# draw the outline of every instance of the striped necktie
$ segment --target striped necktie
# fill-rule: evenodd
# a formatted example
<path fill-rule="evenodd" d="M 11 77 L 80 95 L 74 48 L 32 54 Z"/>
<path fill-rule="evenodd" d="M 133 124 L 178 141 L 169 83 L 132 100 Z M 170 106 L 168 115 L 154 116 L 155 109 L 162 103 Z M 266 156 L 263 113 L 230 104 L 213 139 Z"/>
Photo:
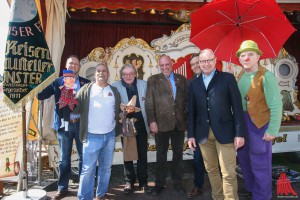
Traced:
<path fill-rule="evenodd" d="M 170 78 L 170 75 L 167 79 L 169 87 L 170 88 L 173 99 L 175 100 L 174 93 L 172 85 Z"/>

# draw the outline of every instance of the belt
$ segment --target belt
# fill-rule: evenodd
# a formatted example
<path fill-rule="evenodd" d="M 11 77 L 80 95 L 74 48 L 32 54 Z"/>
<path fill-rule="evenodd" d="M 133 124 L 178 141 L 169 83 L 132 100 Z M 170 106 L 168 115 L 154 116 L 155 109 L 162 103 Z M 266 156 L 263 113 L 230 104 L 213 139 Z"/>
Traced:
<path fill-rule="evenodd" d="M 75 119 L 71 119 L 70 118 L 69 123 L 75 123 L 80 122 L 80 118 L 76 118 Z"/>

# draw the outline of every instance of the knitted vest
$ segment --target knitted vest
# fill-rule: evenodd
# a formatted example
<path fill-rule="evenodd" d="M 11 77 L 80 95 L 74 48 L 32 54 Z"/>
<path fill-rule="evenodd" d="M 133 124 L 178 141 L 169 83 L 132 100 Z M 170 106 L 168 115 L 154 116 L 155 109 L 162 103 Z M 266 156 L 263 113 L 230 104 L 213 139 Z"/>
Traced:
<path fill-rule="evenodd" d="M 244 97 L 247 102 L 247 110 L 250 117 L 252 121 L 256 126 L 257 128 L 261 128 L 262 127 L 270 121 L 270 111 L 267 105 L 266 100 L 264 94 L 263 86 L 263 82 L 264 74 L 266 73 L 267 69 L 266 69 L 260 65 L 259 64 L 258 70 L 256 74 L 252 80 L 251 83 L 250 87 L 245 97 Z M 238 82 L 244 73 L 246 71 L 245 70 L 243 69 L 238 76 Z"/>

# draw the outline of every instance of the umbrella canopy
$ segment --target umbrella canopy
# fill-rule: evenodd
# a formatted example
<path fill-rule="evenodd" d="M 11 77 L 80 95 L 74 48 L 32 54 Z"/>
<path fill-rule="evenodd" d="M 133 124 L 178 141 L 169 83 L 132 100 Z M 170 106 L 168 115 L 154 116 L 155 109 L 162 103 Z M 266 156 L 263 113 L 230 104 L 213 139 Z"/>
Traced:
<path fill-rule="evenodd" d="M 218 60 L 228 61 L 239 65 L 239 62 L 236 56 L 236 52 L 239 48 L 240 44 L 245 40 L 253 40 L 258 43 L 259 48 L 262 52 L 261 59 L 276 57 L 282 46 L 295 29 L 290 23 L 274 0 L 215 0 L 210 3 L 193 12 L 191 16 L 191 32 L 190 41 L 201 49 L 208 48 L 212 49 L 215 53 Z"/>

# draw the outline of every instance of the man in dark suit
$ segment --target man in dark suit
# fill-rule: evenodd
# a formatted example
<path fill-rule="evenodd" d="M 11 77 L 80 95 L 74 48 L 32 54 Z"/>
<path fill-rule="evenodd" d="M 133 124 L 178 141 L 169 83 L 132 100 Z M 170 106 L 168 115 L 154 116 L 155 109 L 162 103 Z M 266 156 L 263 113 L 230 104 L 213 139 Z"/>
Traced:
<path fill-rule="evenodd" d="M 200 143 L 200 148 L 203 156 L 205 167 L 208 174 L 212 189 L 212 197 L 217 200 L 222 199 L 238 199 L 237 191 L 236 166 L 236 150 L 244 145 L 244 136 L 245 130 L 243 118 L 243 111 L 241 101 L 241 96 L 235 79 L 233 75 L 228 73 L 220 72 L 216 71 L 216 57 L 211 49 L 203 49 L 199 55 L 199 61 L 202 75 L 191 83 L 189 90 L 188 128 L 188 135 L 189 139 L 188 144 L 191 149 L 196 148 L 196 143 Z M 219 164 L 221 169 L 222 177 L 220 176 Z"/>
<path fill-rule="evenodd" d="M 58 78 L 47 87 L 43 91 L 38 94 L 37 98 L 40 100 L 44 100 L 54 95 L 55 99 L 55 107 L 54 111 L 53 124 L 52 128 L 57 131 L 57 135 L 60 149 L 59 172 L 58 177 L 58 191 L 53 198 L 53 199 L 57 200 L 69 195 L 68 188 L 69 179 L 71 174 L 71 154 L 73 145 L 73 141 L 75 138 L 79 161 L 78 171 L 80 176 L 82 164 L 82 144 L 79 138 L 79 134 L 80 114 L 70 113 L 70 119 L 67 131 L 65 131 L 65 127 L 62 126 L 62 118 L 58 115 L 59 111 L 59 106 L 58 102 L 61 96 L 61 88 L 64 84 L 63 76 Z M 67 58 L 66 66 L 65 66 L 67 70 L 73 70 L 75 79 L 74 85 L 78 87 L 74 89 L 77 93 L 81 87 L 85 84 L 90 82 L 89 80 L 79 76 L 78 75 L 80 69 L 80 65 L 78 57 L 74 55 L 72 55 Z"/>
<path fill-rule="evenodd" d="M 200 144 L 196 144 L 193 157 L 194 181 L 194 186 L 190 192 L 188 194 L 188 198 L 191 199 L 195 198 L 203 193 L 204 177 L 205 169 L 203 160 L 199 145 Z M 194 76 L 190 79 L 187 82 L 188 90 L 192 81 L 196 79 L 201 75 L 201 71 L 199 63 L 199 53 L 194 53 L 190 58 L 190 64 L 191 68 L 194 73 Z"/>
<path fill-rule="evenodd" d="M 185 191 L 182 185 L 183 167 L 183 154 L 184 132 L 187 128 L 186 119 L 186 78 L 181 75 L 173 73 L 173 64 L 171 58 L 166 55 L 162 55 L 159 59 L 159 66 L 162 73 L 151 76 L 148 80 L 145 105 L 148 121 L 150 125 L 150 132 L 155 135 L 155 137 L 157 152 L 156 156 L 157 158 L 156 175 L 155 186 L 152 191 L 152 195 L 157 196 L 163 190 L 167 173 L 167 155 L 169 144 L 169 138 L 171 138 L 172 149 L 173 153 L 172 168 L 172 178 L 174 182 L 174 189 L 183 195 Z"/>

